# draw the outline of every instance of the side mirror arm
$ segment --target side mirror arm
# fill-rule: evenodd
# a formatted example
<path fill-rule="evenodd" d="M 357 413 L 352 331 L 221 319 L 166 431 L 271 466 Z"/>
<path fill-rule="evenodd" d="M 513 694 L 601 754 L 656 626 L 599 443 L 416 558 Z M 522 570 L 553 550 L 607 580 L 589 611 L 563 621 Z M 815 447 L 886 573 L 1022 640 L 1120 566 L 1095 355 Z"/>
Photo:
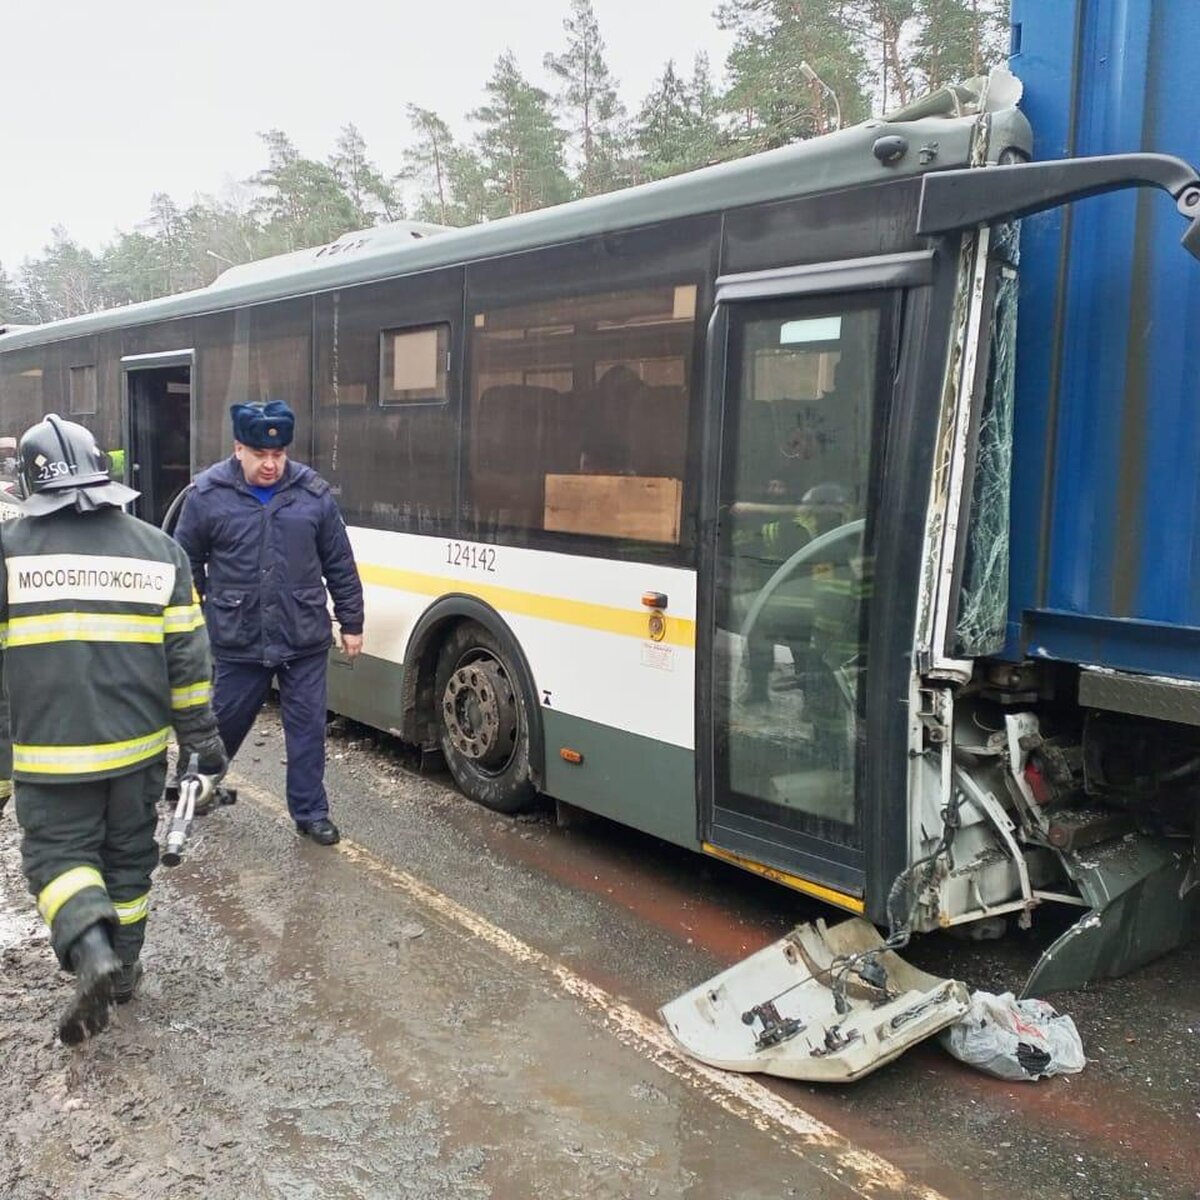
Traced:
<path fill-rule="evenodd" d="M 1192 255 L 1200 259 L 1200 177 L 1187 162 L 1169 155 L 1138 153 L 932 172 L 923 177 L 916 233 L 931 236 L 1033 214 L 1093 195 L 1137 187 L 1156 187 L 1171 193 L 1179 212 L 1190 222 L 1181 242 Z"/>

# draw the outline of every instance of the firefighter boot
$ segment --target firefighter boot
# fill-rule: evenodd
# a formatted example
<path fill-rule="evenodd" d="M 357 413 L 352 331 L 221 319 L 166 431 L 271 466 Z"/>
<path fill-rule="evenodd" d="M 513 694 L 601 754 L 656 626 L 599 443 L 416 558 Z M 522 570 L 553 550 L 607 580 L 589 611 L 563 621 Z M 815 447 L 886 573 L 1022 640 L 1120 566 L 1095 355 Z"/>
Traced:
<path fill-rule="evenodd" d="M 144 970 L 140 962 L 136 960 L 132 963 L 123 965 L 113 987 L 113 1001 L 118 1005 L 128 1004 L 133 998 L 143 976 Z"/>
<path fill-rule="evenodd" d="M 114 985 L 122 970 L 122 965 L 112 947 L 108 929 L 102 921 L 92 925 L 71 944 L 69 960 L 76 977 L 76 993 L 60 1016 L 58 1026 L 60 1039 L 67 1045 L 76 1045 L 87 1037 L 100 1032 L 107 1026 Z"/>

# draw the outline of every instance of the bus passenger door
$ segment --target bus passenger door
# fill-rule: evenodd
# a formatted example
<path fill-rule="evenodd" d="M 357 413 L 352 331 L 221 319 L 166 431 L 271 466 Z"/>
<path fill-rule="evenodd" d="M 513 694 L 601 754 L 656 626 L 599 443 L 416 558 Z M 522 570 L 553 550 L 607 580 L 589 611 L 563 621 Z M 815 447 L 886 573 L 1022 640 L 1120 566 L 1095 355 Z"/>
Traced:
<path fill-rule="evenodd" d="M 127 409 L 126 481 L 141 493 L 131 506 L 134 514 L 152 524 L 160 526 L 172 504 L 190 483 L 192 474 L 191 453 L 191 432 L 192 354 L 190 350 L 177 353 L 133 356 L 122 359 Z"/>
<path fill-rule="evenodd" d="M 891 395 L 900 291 L 878 284 L 862 290 L 719 300 L 711 330 L 711 364 L 721 395 L 715 406 L 719 442 L 708 460 L 719 465 L 705 505 L 713 533 L 707 551 L 707 611 L 699 731 L 706 744 L 701 832 L 707 851 L 777 877 L 848 908 L 862 912 L 866 870 L 863 769 L 871 664 L 868 659 L 882 437 Z"/>

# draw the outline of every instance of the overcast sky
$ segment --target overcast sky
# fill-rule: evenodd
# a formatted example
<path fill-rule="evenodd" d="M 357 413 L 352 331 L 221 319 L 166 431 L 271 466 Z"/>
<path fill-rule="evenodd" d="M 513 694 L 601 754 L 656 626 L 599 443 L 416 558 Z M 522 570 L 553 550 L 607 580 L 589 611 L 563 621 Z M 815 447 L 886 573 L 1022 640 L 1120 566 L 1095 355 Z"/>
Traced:
<path fill-rule="evenodd" d="M 256 132 L 280 127 L 308 157 L 327 158 L 341 126 L 353 121 L 364 136 L 370 156 L 389 174 L 397 170 L 410 133 L 403 112 L 408 102 L 439 111 L 461 137 L 468 131 L 464 116 L 483 101 L 482 89 L 499 54 L 511 47 L 525 76 L 552 91 L 541 61 L 545 52 L 563 49 L 569 0 L 150 0 L 0 0 L 0 262 L 10 269 L 40 252 L 57 224 L 94 251 L 146 218 L 152 193 L 163 190 L 184 206 L 197 195 L 221 195 L 266 164 L 265 150 Z M 635 110 L 670 56 L 689 73 L 695 53 L 706 50 L 718 75 L 731 42 L 712 17 L 717 0 L 592 0 L 625 107 Z"/>

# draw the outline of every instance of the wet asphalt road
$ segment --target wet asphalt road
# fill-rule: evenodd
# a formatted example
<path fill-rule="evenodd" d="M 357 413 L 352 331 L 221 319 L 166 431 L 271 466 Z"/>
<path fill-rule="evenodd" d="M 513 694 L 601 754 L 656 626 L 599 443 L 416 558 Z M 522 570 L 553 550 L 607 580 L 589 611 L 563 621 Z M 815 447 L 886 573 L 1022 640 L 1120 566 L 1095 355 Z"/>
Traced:
<path fill-rule="evenodd" d="M 347 843 L 329 851 L 295 837 L 282 806 L 282 737 L 269 712 L 236 763 L 243 802 L 204 821 L 182 868 L 164 872 L 151 928 L 145 993 L 90 1050 L 72 1055 L 45 1037 L 45 1023 L 63 993 L 34 946 L 5 952 L 5 1009 L 13 983 L 36 981 L 40 1007 L 19 1024 L 0 1024 L 0 1056 L 10 1065 L 0 1098 L 17 1116 L 0 1135 L 0 1193 L 14 1197 L 118 1195 L 165 1196 L 762 1196 L 943 1195 L 949 1197 L 1200 1197 L 1200 955 L 1192 948 L 1127 979 L 1057 1000 L 1077 1021 L 1091 1062 L 1080 1077 L 1010 1085 L 968 1071 L 929 1044 L 850 1088 L 819 1089 L 772 1081 L 746 1099 L 657 1065 L 655 1008 L 804 919 L 833 913 L 770 884 L 599 820 L 558 827 L 549 812 L 511 821 L 468 804 L 442 780 L 417 777 L 403 748 L 352 729 L 331 736 L 328 786 Z M 1037 951 L 1036 939 L 974 946 L 937 938 L 918 941 L 912 960 L 996 991 L 1017 984 Z M 143 1118 L 133 1139 L 112 1094 L 123 1092 Z M 52 1153 L 73 1128 L 88 1152 Z M 165 1153 L 175 1165 L 160 1175 L 138 1170 Z"/>
<path fill-rule="evenodd" d="M 932 1043 L 848 1089 L 820 1089 L 773 1081 L 769 1086 L 839 1132 L 902 1169 L 911 1180 L 953 1196 L 1108 1197 L 1200 1197 L 1200 943 L 1132 975 L 1055 1001 L 1077 1021 L 1090 1062 L 1083 1075 L 1012 1085 L 961 1067 Z M 512 822 L 465 802 L 444 780 L 416 779 L 400 747 L 352 732 L 331 742 L 330 789 L 349 834 L 362 843 L 652 1016 L 660 1004 L 777 937 L 798 921 L 838 913 L 744 873 L 597 819 L 560 829 L 549 812 Z M 908 957 L 923 967 L 996 992 L 1019 987 L 1053 928 L 995 943 L 965 943 L 946 937 L 918 939 Z M 251 766 L 269 778 L 283 769 L 273 754 Z"/>

